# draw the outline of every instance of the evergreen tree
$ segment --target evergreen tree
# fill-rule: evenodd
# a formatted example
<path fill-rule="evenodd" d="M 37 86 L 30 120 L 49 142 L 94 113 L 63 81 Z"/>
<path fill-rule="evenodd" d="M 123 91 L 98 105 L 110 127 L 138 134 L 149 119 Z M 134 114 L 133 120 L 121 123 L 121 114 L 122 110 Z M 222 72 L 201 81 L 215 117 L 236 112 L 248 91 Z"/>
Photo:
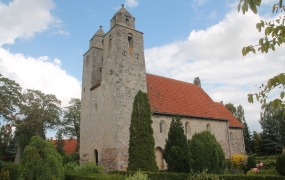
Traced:
<path fill-rule="evenodd" d="M 279 114 L 277 109 L 274 109 L 271 104 L 264 104 L 266 105 L 262 105 L 262 109 L 260 123 L 263 130 L 262 134 L 263 134 L 264 139 L 263 140 L 263 144 L 266 152 L 270 154 L 275 153 L 279 153 L 282 151 L 280 125 L 280 119 L 283 119 L 282 114 Z"/>
<path fill-rule="evenodd" d="M 163 156 L 168 165 L 168 171 L 173 172 L 190 172 L 190 171 L 189 151 L 188 147 L 186 135 L 185 136 L 183 126 L 181 122 L 181 119 L 178 115 L 176 118 L 172 118 L 168 134 L 168 138 L 166 141 L 165 150 L 164 148 Z"/>
<path fill-rule="evenodd" d="M 38 136 L 34 136 L 26 147 L 23 154 L 18 174 L 20 180 L 21 179 L 31 179 L 52 180 L 50 179 L 57 180 L 63 180 L 64 178 L 64 169 L 62 163 L 62 159 L 60 155 L 56 150 L 51 142 L 45 140 Z"/>
<path fill-rule="evenodd" d="M 262 151 L 262 144 L 260 135 L 255 131 L 253 131 L 253 145 L 254 151 L 257 155 L 258 154 Z"/>
<path fill-rule="evenodd" d="M 225 155 L 221 146 L 217 141 L 214 135 L 213 135 L 208 131 L 201 131 L 203 132 L 195 133 L 193 136 L 191 140 L 189 140 L 189 149 L 190 153 L 191 169 L 195 172 L 201 172 L 207 168 L 209 173 L 219 174 L 223 174 L 225 169 L 226 165 Z"/>
<path fill-rule="evenodd" d="M 155 141 L 154 141 L 151 116 L 151 111 L 149 102 L 147 94 L 140 90 L 134 98 L 133 109 L 131 117 L 131 122 L 129 130 L 130 131 L 129 150 L 129 155 L 128 170 L 135 171 L 139 169 L 143 171 L 159 171 L 156 163 L 154 149 Z"/>
<path fill-rule="evenodd" d="M 58 153 L 62 155 L 65 155 L 65 150 L 64 152 L 63 148 L 65 144 L 65 142 L 63 138 L 63 129 L 59 129 L 56 134 L 55 138 L 56 138 L 55 146 Z"/>

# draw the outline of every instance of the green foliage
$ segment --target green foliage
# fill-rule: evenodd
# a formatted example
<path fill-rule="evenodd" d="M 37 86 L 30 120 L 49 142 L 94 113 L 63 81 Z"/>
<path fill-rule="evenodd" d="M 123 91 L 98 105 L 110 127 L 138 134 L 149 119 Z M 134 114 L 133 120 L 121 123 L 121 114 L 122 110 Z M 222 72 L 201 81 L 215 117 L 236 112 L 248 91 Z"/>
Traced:
<path fill-rule="evenodd" d="M 19 108 L 21 107 L 21 103 L 23 99 L 22 92 L 21 94 L 22 89 L 19 84 L 14 81 L 4 77 L 0 74 L 0 118 L 3 118 L 7 120 L 15 121 L 18 119 L 17 116 L 22 113 L 18 112 L 17 113 L 17 108 Z"/>
<path fill-rule="evenodd" d="M 93 174 L 95 173 L 89 173 L 77 171 L 77 172 L 67 170 L 69 171 L 65 171 L 65 180 L 97 180 L 125 180 L 126 177 L 124 176 L 115 174 L 109 175 L 103 173 L 97 174 L 99 173 Z"/>
<path fill-rule="evenodd" d="M 102 166 L 97 166 L 94 161 L 90 161 L 92 162 L 87 162 L 82 164 L 81 166 L 77 165 L 74 167 L 74 171 L 78 171 L 92 173 L 102 173 L 104 171 L 104 167 Z"/>
<path fill-rule="evenodd" d="M 211 174 L 207 174 L 207 170 L 203 170 L 202 172 L 198 173 L 194 173 L 192 172 L 189 177 L 188 180 L 207 180 L 209 179 L 214 180 L 218 180 L 220 179 L 218 175 Z"/>
<path fill-rule="evenodd" d="M 249 157 L 248 155 L 246 166 L 244 168 L 244 172 L 245 174 L 251 169 L 256 167 L 256 163 L 255 156 L 251 155 Z"/>
<path fill-rule="evenodd" d="M 190 157 L 191 163 L 191 170 L 192 168 L 194 172 L 201 172 L 207 168 L 209 173 L 222 174 L 224 173 L 226 167 L 225 166 L 226 162 L 224 153 L 221 146 L 217 141 L 214 135 L 213 135 L 208 131 L 201 131 L 203 132 L 195 133 L 193 136 L 191 140 L 189 140 Z"/>
<path fill-rule="evenodd" d="M 73 171 L 77 165 L 77 163 L 75 162 L 69 162 L 65 164 L 64 167 L 65 170 L 72 170 Z"/>
<path fill-rule="evenodd" d="M 10 180 L 10 178 L 9 171 L 7 170 L 5 171 L 2 167 L 1 169 L 0 176 L 0 180 Z"/>
<path fill-rule="evenodd" d="M 5 171 L 8 170 L 10 175 L 11 180 L 16 180 L 18 177 L 18 173 L 20 166 L 20 164 L 8 163 L 6 163 L 4 169 Z"/>
<path fill-rule="evenodd" d="M 50 179 L 58 180 L 62 180 L 64 177 L 64 170 L 62 164 L 62 160 L 60 155 L 56 150 L 51 142 L 44 140 L 41 137 L 37 136 L 33 136 L 29 145 L 25 148 L 21 161 L 21 163 L 19 171 L 19 179 L 33 179 L 52 180 Z"/>
<path fill-rule="evenodd" d="M 282 152 L 281 137 L 280 135 L 284 133 L 285 129 L 281 129 L 280 126 L 280 121 L 283 121 L 283 116 L 282 111 L 273 108 L 271 104 L 265 104 L 263 105 L 262 106 L 262 111 L 260 115 L 260 121 L 259 121 L 263 130 L 262 135 L 263 133 L 263 144 L 265 149 L 267 153 L 272 154 L 272 153 L 276 154 Z"/>
<path fill-rule="evenodd" d="M 172 118 L 168 134 L 168 138 L 166 139 L 166 143 L 165 148 L 163 154 L 163 156 L 165 160 L 168 165 L 168 171 L 171 172 L 190 172 L 190 165 L 189 152 L 188 148 L 186 134 L 185 136 L 183 126 L 181 120 L 181 119 L 178 115 L 176 118 Z"/>
<path fill-rule="evenodd" d="M 63 134 L 71 138 L 75 137 L 77 140 L 76 151 L 78 151 L 80 147 L 80 119 L 81 107 L 81 103 L 80 99 L 75 98 L 71 98 L 71 99 L 69 102 L 69 106 L 65 107 L 64 110 L 64 115 L 62 124 L 63 128 Z"/>
<path fill-rule="evenodd" d="M 136 171 L 136 170 L 140 169 L 144 171 L 157 171 L 158 169 L 155 159 L 154 148 L 155 144 L 153 134 L 153 130 L 151 126 L 152 122 L 151 117 L 151 111 L 149 102 L 147 94 L 140 90 L 134 98 L 133 109 L 131 117 L 131 122 L 129 130 L 130 134 L 129 147 L 128 151 L 129 153 L 128 170 L 132 170 Z"/>
<path fill-rule="evenodd" d="M 280 13 L 280 16 L 277 16 L 278 18 L 272 21 L 266 21 L 262 20 L 256 24 L 256 27 L 260 33 L 263 28 L 264 30 L 265 36 L 259 39 L 258 45 L 250 45 L 242 49 L 243 56 L 247 55 L 250 52 L 256 53 L 255 47 L 257 46 L 259 51 L 263 53 L 268 53 L 269 50 L 275 51 L 275 47 L 278 45 L 279 46 L 285 43 L 285 17 L 281 16 L 281 12 L 285 10 L 285 6 L 282 4 L 283 0 L 275 0 L 278 2 L 275 4 L 273 4 L 272 13 Z M 267 95 L 271 92 L 270 91 L 279 86 L 281 91 L 280 93 L 280 97 L 275 99 L 271 102 L 273 104 L 273 108 L 279 107 L 284 108 L 285 106 L 284 102 L 285 90 L 284 92 L 285 86 L 285 73 L 280 73 L 268 80 L 266 85 L 262 84 L 260 87 L 260 92 L 252 94 L 248 94 L 248 101 L 253 104 L 253 98 L 255 97 L 257 101 L 261 103 L 266 104 Z M 250 7 L 251 11 L 257 14 L 257 6 L 260 6 L 262 0 L 240 0 L 240 3 L 238 5 L 238 12 L 241 8 L 244 15 L 248 11 L 248 7 Z M 285 110 L 284 113 L 285 116 Z"/>
<path fill-rule="evenodd" d="M 130 176 L 127 178 L 125 179 L 128 180 L 148 180 L 148 178 L 147 174 L 145 174 L 141 172 L 139 171 L 141 170 L 137 171 L 134 175 Z"/>
<path fill-rule="evenodd" d="M 257 155 L 258 154 L 261 152 L 262 148 L 262 140 L 260 134 L 259 134 L 255 131 L 253 131 L 253 143 L 254 151 Z"/>
<path fill-rule="evenodd" d="M 55 145 L 57 152 L 62 155 L 65 155 L 65 150 L 63 148 L 65 144 L 65 142 L 63 138 L 63 130 L 61 129 L 59 129 L 56 134 L 55 139 L 56 137 Z"/>
<path fill-rule="evenodd" d="M 279 174 L 285 176 L 285 154 L 281 155 L 279 155 L 276 160 L 276 172 L 277 170 Z"/>

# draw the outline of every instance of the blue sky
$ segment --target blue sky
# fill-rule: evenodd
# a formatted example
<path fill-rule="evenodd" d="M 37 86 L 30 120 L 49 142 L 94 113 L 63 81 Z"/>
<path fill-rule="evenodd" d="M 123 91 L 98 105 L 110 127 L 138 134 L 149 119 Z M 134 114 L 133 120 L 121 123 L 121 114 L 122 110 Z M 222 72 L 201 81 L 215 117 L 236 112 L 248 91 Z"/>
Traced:
<path fill-rule="evenodd" d="M 277 49 L 274 53 L 251 55 L 242 58 L 241 48 L 247 45 L 256 44 L 262 36 L 255 28 L 255 24 L 261 19 L 272 19 L 271 9 L 272 3 L 268 0 L 263 0 L 263 5 L 260 9 L 261 15 L 237 13 L 237 5 L 239 1 L 229 0 L 181 0 L 177 1 L 169 0 L 165 1 L 159 0 L 155 1 L 139 0 L 89 0 L 81 1 L 39 0 L 35 1 L 27 0 L 0 0 L 0 73 L 9 78 L 17 81 L 25 89 L 38 89 L 46 93 L 56 94 L 64 106 L 68 105 L 68 100 L 72 97 L 80 98 L 82 66 L 83 55 L 88 49 L 90 39 L 102 24 L 105 33 L 110 29 L 110 20 L 123 3 L 126 8 L 136 19 L 136 29 L 144 33 L 144 43 L 147 72 L 192 83 L 195 77 L 200 76 L 202 87 L 210 96 L 215 101 L 231 102 L 237 106 L 241 104 L 244 108 L 247 121 L 251 130 L 260 131 L 259 118 L 260 107 L 259 103 L 251 104 L 247 103 L 247 93 L 258 91 L 257 85 L 264 83 L 272 76 L 284 71 L 285 66 L 284 53 L 284 46 Z M 273 91 L 273 96 L 278 94 Z"/>

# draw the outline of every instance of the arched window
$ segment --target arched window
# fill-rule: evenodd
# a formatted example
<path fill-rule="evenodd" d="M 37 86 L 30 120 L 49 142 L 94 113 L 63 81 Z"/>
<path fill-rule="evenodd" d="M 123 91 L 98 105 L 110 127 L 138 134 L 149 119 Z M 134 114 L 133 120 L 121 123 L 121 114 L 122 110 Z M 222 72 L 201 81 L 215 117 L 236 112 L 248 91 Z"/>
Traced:
<path fill-rule="evenodd" d="M 233 135 L 232 131 L 231 133 L 230 131 L 230 141 L 233 141 L 234 140 Z"/>
<path fill-rule="evenodd" d="M 97 149 L 94 149 L 94 156 L 96 164 L 97 166 L 98 164 L 98 153 Z"/>
<path fill-rule="evenodd" d="M 160 133 L 164 133 L 165 131 L 165 121 L 161 120 L 159 124 L 159 131 Z"/>
<path fill-rule="evenodd" d="M 190 134 L 191 133 L 190 124 L 191 123 L 187 122 L 185 124 L 185 134 Z"/>
<path fill-rule="evenodd" d="M 126 25 L 129 25 L 129 20 L 130 19 L 126 18 Z"/>
<path fill-rule="evenodd" d="M 155 148 L 155 153 L 157 165 L 159 169 L 160 170 L 164 170 L 164 165 L 163 152 L 162 148 L 158 147 Z"/>
<path fill-rule="evenodd" d="M 130 32 L 128 35 L 128 46 L 129 48 L 133 48 L 133 36 Z"/>
<path fill-rule="evenodd" d="M 207 131 L 211 132 L 211 127 L 209 123 L 208 123 L 206 127 Z"/>

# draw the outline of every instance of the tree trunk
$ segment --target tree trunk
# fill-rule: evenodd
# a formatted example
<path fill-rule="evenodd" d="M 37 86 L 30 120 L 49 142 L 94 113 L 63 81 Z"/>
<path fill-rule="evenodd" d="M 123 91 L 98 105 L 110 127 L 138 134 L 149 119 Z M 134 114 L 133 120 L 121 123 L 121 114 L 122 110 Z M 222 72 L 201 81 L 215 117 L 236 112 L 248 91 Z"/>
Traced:
<path fill-rule="evenodd" d="M 15 158 L 15 164 L 20 164 L 21 157 L 22 155 L 22 151 L 19 145 L 18 144 L 17 151 Z"/>

